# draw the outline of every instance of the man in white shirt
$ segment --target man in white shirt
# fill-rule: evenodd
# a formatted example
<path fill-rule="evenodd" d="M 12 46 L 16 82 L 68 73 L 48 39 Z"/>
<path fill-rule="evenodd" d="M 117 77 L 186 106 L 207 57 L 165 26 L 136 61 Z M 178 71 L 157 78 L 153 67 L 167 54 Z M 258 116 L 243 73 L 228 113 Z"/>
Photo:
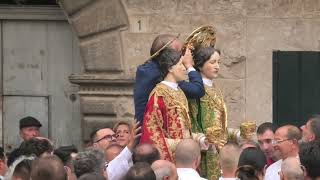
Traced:
<path fill-rule="evenodd" d="M 282 161 L 289 157 L 294 157 L 299 158 L 298 154 L 299 150 L 299 146 L 298 141 L 301 139 L 302 135 L 299 129 L 296 127 L 292 125 L 288 125 L 280 127 L 276 130 L 275 134 L 274 139 L 272 142 L 276 151 L 279 151 L 279 153 L 282 159 L 279 160 L 268 167 L 266 171 L 265 180 L 280 180 L 279 172 L 281 169 L 281 165 Z"/>
<path fill-rule="evenodd" d="M 127 146 L 122 150 L 118 156 L 117 156 L 110 162 L 106 165 L 107 167 L 107 171 L 108 179 L 113 180 L 121 180 L 132 166 L 133 166 L 132 157 L 132 153 L 135 142 L 135 139 L 139 137 L 141 134 L 137 133 L 140 131 L 140 126 L 139 128 L 138 123 L 136 123 L 133 127 L 131 131 L 131 137 L 129 142 Z"/>
<path fill-rule="evenodd" d="M 196 170 L 200 164 L 201 158 L 200 146 L 197 142 L 191 139 L 183 139 L 177 146 L 175 153 L 176 164 L 177 170 L 178 175 L 181 180 L 204 180 L 206 179 L 200 177 L 200 176 Z"/>
<path fill-rule="evenodd" d="M 231 144 L 226 144 L 221 150 L 219 154 L 219 162 L 222 172 L 222 174 L 219 180 L 237 180 L 235 172 L 236 172 L 241 151 L 240 147 L 236 144 L 229 143 Z"/>
<path fill-rule="evenodd" d="M 116 180 L 120 180 L 122 179 L 133 164 L 132 161 L 132 150 L 134 146 L 135 139 L 141 135 L 142 134 L 138 134 L 140 127 L 136 123 L 131 130 L 131 136 L 134 138 L 130 138 L 130 142 L 129 143 L 112 161 L 108 162 L 107 161 L 105 166 L 108 178 L 109 179 Z M 116 143 L 116 139 L 115 134 L 112 129 L 108 128 L 103 128 L 92 133 L 91 135 L 91 139 L 93 146 L 93 148 L 98 149 L 103 152 L 107 149 L 108 146 L 114 143 Z"/>

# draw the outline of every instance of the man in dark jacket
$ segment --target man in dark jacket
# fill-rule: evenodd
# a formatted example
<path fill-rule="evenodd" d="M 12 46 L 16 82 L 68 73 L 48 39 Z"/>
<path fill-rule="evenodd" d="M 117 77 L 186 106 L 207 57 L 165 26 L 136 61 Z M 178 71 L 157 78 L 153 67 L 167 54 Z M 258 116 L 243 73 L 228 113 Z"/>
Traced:
<path fill-rule="evenodd" d="M 143 120 L 143 117 L 146 105 L 147 104 L 149 95 L 158 82 L 162 81 L 160 79 L 161 72 L 159 68 L 159 63 L 151 59 L 146 62 L 138 67 L 136 73 L 136 82 L 134 88 L 135 119 L 142 124 Z M 192 54 L 188 48 L 182 58 L 183 63 L 187 70 L 189 79 L 189 82 L 183 81 L 179 82 L 179 86 L 184 92 L 187 98 L 201 98 L 205 93 L 201 75 L 193 68 L 193 63 Z M 165 46 L 172 48 L 180 52 L 182 48 L 182 44 L 175 36 L 167 34 L 162 34 L 157 36 L 153 42 L 152 46 L 150 50 L 150 55 L 153 56 L 157 54 L 159 50 Z"/>

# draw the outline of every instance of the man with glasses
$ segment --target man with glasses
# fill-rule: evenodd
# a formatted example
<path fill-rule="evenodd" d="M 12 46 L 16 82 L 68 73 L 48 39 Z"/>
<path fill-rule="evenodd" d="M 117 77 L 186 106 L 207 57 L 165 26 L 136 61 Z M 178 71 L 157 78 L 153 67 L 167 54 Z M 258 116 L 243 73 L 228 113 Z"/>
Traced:
<path fill-rule="evenodd" d="M 117 143 L 116 142 L 116 135 L 112 129 L 110 128 L 103 128 L 95 131 L 91 134 L 91 139 L 92 145 L 95 149 L 99 149 L 100 151 L 104 152 L 107 147 L 111 144 Z"/>
<path fill-rule="evenodd" d="M 107 173 L 108 179 L 117 180 L 122 179 L 133 164 L 132 161 L 132 152 L 136 138 L 140 136 L 142 134 L 138 134 L 140 127 L 138 127 L 138 123 L 136 123 L 136 124 L 132 126 L 131 134 L 132 138 L 130 138 L 130 141 L 126 147 L 121 151 L 119 155 L 109 162 L 106 161 L 105 167 Z M 108 146 L 113 144 L 116 143 L 116 135 L 114 131 L 110 128 L 104 128 L 94 131 L 91 135 L 91 140 L 93 148 L 100 150 L 101 152 L 105 152 Z"/>
<path fill-rule="evenodd" d="M 286 125 L 277 129 L 275 133 L 274 139 L 272 142 L 276 152 L 277 150 L 279 154 L 281 158 L 281 159 L 269 166 L 266 171 L 265 180 L 280 180 L 279 172 L 281 169 L 281 165 L 282 161 L 289 157 L 292 157 L 299 158 L 298 154 L 299 152 L 299 146 L 298 142 L 301 138 L 302 136 L 300 130 L 296 127 L 292 125 Z"/>

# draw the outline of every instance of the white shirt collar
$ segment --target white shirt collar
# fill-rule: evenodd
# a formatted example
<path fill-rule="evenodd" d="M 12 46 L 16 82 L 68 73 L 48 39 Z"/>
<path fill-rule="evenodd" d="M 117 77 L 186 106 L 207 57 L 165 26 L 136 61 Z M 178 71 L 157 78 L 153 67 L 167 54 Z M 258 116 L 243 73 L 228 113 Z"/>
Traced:
<path fill-rule="evenodd" d="M 202 78 L 204 84 L 210 87 L 214 86 L 213 85 L 213 81 L 209 79 L 205 78 Z"/>
<path fill-rule="evenodd" d="M 196 180 L 208 180 L 204 178 L 201 178 L 197 171 L 191 168 L 177 168 L 177 172 L 180 179 L 183 180 L 191 180 L 189 179 Z"/>
<path fill-rule="evenodd" d="M 237 178 L 226 178 L 220 177 L 219 180 L 240 180 Z"/>
<path fill-rule="evenodd" d="M 178 90 L 178 84 L 173 82 L 166 81 L 162 81 L 160 82 L 166 85 L 175 90 Z"/>

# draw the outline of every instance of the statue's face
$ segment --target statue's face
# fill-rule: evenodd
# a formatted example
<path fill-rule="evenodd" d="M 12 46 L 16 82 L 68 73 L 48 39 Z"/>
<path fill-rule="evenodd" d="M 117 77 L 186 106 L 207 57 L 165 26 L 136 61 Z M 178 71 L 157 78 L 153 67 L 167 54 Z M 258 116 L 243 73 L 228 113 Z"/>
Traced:
<path fill-rule="evenodd" d="M 210 59 L 205 62 L 203 66 L 203 67 L 200 68 L 201 75 L 206 78 L 211 80 L 218 77 L 218 73 L 220 68 L 220 56 L 218 52 L 213 52 L 215 53 L 211 55 Z"/>
<path fill-rule="evenodd" d="M 185 67 L 182 62 L 182 59 L 180 59 L 178 63 L 176 65 L 172 66 L 170 70 L 169 69 L 169 73 L 172 73 L 173 76 L 177 82 L 180 81 L 186 80 L 187 78 L 187 72 Z"/>

